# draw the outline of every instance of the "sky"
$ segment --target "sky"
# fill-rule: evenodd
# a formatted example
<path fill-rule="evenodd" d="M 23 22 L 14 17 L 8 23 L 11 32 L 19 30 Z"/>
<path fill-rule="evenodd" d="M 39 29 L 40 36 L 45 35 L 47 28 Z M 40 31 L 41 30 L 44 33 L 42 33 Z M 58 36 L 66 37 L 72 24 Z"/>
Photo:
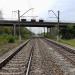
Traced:
<path fill-rule="evenodd" d="M 0 0 L 0 11 L 2 11 L 3 17 L 6 19 L 17 19 L 17 13 L 15 12 L 11 12 L 13 11 L 20 10 L 20 15 L 21 15 L 29 9 L 31 8 L 35 8 L 24 15 L 25 16 L 38 16 L 36 17 L 30 17 L 38 20 L 39 19 L 43 19 L 47 21 L 57 21 L 57 18 L 49 18 L 51 17 L 55 17 L 53 13 L 51 11 L 49 14 L 48 10 L 53 10 L 57 16 L 57 12 L 59 9 L 60 13 L 60 21 L 69 22 L 75 22 L 75 5 L 74 7 L 75 3 L 75 0 Z M 44 30 L 43 29 L 42 27 L 39 31 L 39 28 L 32 28 L 33 33 L 35 31 L 37 34 L 40 30 L 40 32 Z M 21 17 L 24 18 L 31 19 L 29 17 Z"/>

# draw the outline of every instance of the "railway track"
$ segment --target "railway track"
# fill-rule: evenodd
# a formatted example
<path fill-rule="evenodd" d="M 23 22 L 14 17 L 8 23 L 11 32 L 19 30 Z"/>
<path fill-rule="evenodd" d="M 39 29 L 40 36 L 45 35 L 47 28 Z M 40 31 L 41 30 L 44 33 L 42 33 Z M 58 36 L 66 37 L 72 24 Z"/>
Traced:
<path fill-rule="evenodd" d="M 49 41 L 42 39 L 37 39 L 39 40 L 35 39 L 36 43 L 35 44 L 33 55 L 30 69 L 29 74 L 30 75 L 75 75 L 75 65 L 72 59 L 73 58 L 69 58 L 70 56 L 68 55 L 75 56 L 73 55 L 75 54 L 70 51 L 66 50 L 66 49 L 65 47 L 63 51 L 63 47 L 57 45 Z"/>
<path fill-rule="evenodd" d="M 35 41 L 35 45 L 34 45 L 34 52 L 33 52 L 32 60 L 31 60 L 31 66 L 30 67 L 29 75 L 63 75 L 61 68 L 52 61 L 53 60 L 50 54 L 49 54 L 50 50 L 47 49 L 48 46 L 46 46 L 47 44 L 42 39 L 36 39 L 34 40 Z M 46 45 L 45 45 L 46 44 Z"/>
<path fill-rule="evenodd" d="M 72 49 L 65 46 L 63 46 L 55 42 L 53 42 L 49 40 L 45 40 L 48 44 L 49 45 L 56 49 L 58 52 L 68 59 L 71 63 L 75 65 L 75 50 Z"/>
<path fill-rule="evenodd" d="M 60 46 L 53 42 L 45 39 L 37 38 L 39 39 L 35 38 L 31 40 L 27 43 L 22 46 L 16 50 L 13 51 L 12 55 L 9 53 L 8 57 L 6 57 L 6 62 L 4 59 L 0 65 L 0 75 L 75 75 L 75 56 L 74 51 L 73 51 L 69 49 L 69 52 L 68 49 L 66 51 L 66 47 L 62 48 L 64 47 Z"/>
<path fill-rule="evenodd" d="M 51 48 L 55 49 L 55 51 L 59 53 L 64 57 L 60 59 L 62 60 L 66 59 L 64 60 L 68 62 L 65 63 L 68 63 L 64 66 L 67 67 L 68 70 L 68 65 L 70 69 L 69 69 L 67 73 L 69 73 L 67 75 L 69 74 L 70 75 L 75 75 L 75 49 L 67 47 L 68 46 L 62 45 L 60 44 L 51 40 L 44 39 L 44 40 L 50 47 L 51 45 Z M 59 57 L 61 57 L 60 54 Z M 70 64 L 71 64 L 71 65 L 70 66 Z M 62 66 L 62 65 L 61 64 L 61 66 Z M 70 74 L 70 73 L 71 73 L 72 74 Z"/>
<path fill-rule="evenodd" d="M 11 55 L 10 54 L 8 55 L 9 57 L 8 57 L 0 64 L 0 75 L 25 75 L 27 71 L 28 64 L 30 63 L 28 62 L 30 57 L 31 57 L 31 53 L 33 48 L 32 47 L 31 43 L 32 41 L 30 41 L 30 42 L 23 45 L 20 48 L 18 48 L 18 50 L 15 51 Z M 27 45 L 25 46 L 25 45 Z M 9 55 L 10 55 L 10 56 Z M 2 65 L 1 65 L 2 64 Z"/>

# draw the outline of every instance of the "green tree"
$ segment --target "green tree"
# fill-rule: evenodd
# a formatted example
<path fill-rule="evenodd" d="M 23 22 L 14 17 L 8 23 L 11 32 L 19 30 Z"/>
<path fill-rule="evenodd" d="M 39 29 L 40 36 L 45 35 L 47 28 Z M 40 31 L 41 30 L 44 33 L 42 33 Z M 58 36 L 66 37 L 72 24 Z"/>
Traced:
<path fill-rule="evenodd" d="M 60 29 L 60 34 L 61 34 L 63 39 L 70 39 L 75 38 L 75 28 L 73 24 L 69 24 L 71 25 L 68 25 Z"/>

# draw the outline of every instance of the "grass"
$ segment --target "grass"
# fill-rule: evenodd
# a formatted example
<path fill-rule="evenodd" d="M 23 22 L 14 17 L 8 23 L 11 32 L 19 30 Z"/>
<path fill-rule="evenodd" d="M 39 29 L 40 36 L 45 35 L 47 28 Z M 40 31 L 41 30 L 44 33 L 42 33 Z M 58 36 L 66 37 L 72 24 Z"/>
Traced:
<path fill-rule="evenodd" d="M 0 36 L 0 45 L 4 45 L 3 44 L 7 43 L 7 37 L 3 35 L 4 36 Z"/>
<path fill-rule="evenodd" d="M 17 39 L 15 42 L 11 43 L 9 43 L 9 39 L 11 35 L 0 35 L 0 56 L 5 53 L 9 51 L 11 49 L 13 48 L 11 47 L 15 47 L 12 45 L 15 45 L 19 43 Z"/>
<path fill-rule="evenodd" d="M 71 45 L 69 46 L 75 47 L 75 39 L 61 39 L 58 41 L 64 44 Z M 56 41 L 56 37 L 52 36 L 48 35 L 50 36 L 47 35 L 47 38 L 51 39 Z"/>
<path fill-rule="evenodd" d="M 0 49 L 0 56 L 1 56 L 10 50 L 8 49 Z"/>
<path fill-rule="evenodd" d="M 15 38 L 13 36 L 9 35 L 0 35 L 0 45 L 2 45 L 8 43 L 9 43 L 10 40 L 14 38 L 15 41 Z"/>
<path fill-rule="evenodd" d="M 71 39 L 67 40 L 65 39 L 61 39 L 59 42 L 70 45 L 74 47 L 75 47 L 75 39 Z"/>
<path fill-rule="evenodd" d="M 22 39 L 20 42 L 19 40 L 16 36 L 15 41 L 16 42 L 10 42 L 8 41 L 12 39 L 11 36 L 12 35 L 0 35 L 0 56 L 1 56 L 10 50 L 11 50 L 22 43 L 26 40 L 27 40 L 29 35 L 24 38 L 26 39 Z"/>
<path fill-rule="evenodd" d="M 44 36 L 48 38 L 56 41 L 56 36 L 52 35 L 45 35 L 47 36 Z"/>

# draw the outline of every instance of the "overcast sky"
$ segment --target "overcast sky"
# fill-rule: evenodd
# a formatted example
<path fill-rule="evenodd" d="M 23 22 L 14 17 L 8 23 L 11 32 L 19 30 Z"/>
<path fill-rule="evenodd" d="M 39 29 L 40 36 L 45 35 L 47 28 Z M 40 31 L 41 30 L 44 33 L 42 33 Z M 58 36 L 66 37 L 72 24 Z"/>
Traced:
<path fill-rule="evenodd" d="M 9 19 L 13 18 L 13 19 L 17 17 L 17 15 L 18 14 L 14 13 L 11 12 L 19 9 L 21 12 L 20 13 L 21 15 L 26 11 L 31 8 L 33 8 L 35 9 L 31 11 L 26 14 L 25 16 L 39 16 L 35 18 L 38 19 L 41 18 L 39 19 L 51 20 L 55 21 L 57 19 L 55 18 L 48 18 L 51 17 L 49 16 L 54 17 L 53 13 L 48 13 L 48 10 L 52 10 L 57 14 L 58 9 L 60 12 L 60 21 L 63 21 L 68 22 L 66 21 L 71 22 L 75 22 L 75 5 L 74 7 L 75 3 L 75 0 L 0 0 L 0 10 L 2 11 L 3 15 L 3 17 Z M 32 30 L 36 30 L 37 33 L 39 29 L 37 28 L 36 28 Z"/>

